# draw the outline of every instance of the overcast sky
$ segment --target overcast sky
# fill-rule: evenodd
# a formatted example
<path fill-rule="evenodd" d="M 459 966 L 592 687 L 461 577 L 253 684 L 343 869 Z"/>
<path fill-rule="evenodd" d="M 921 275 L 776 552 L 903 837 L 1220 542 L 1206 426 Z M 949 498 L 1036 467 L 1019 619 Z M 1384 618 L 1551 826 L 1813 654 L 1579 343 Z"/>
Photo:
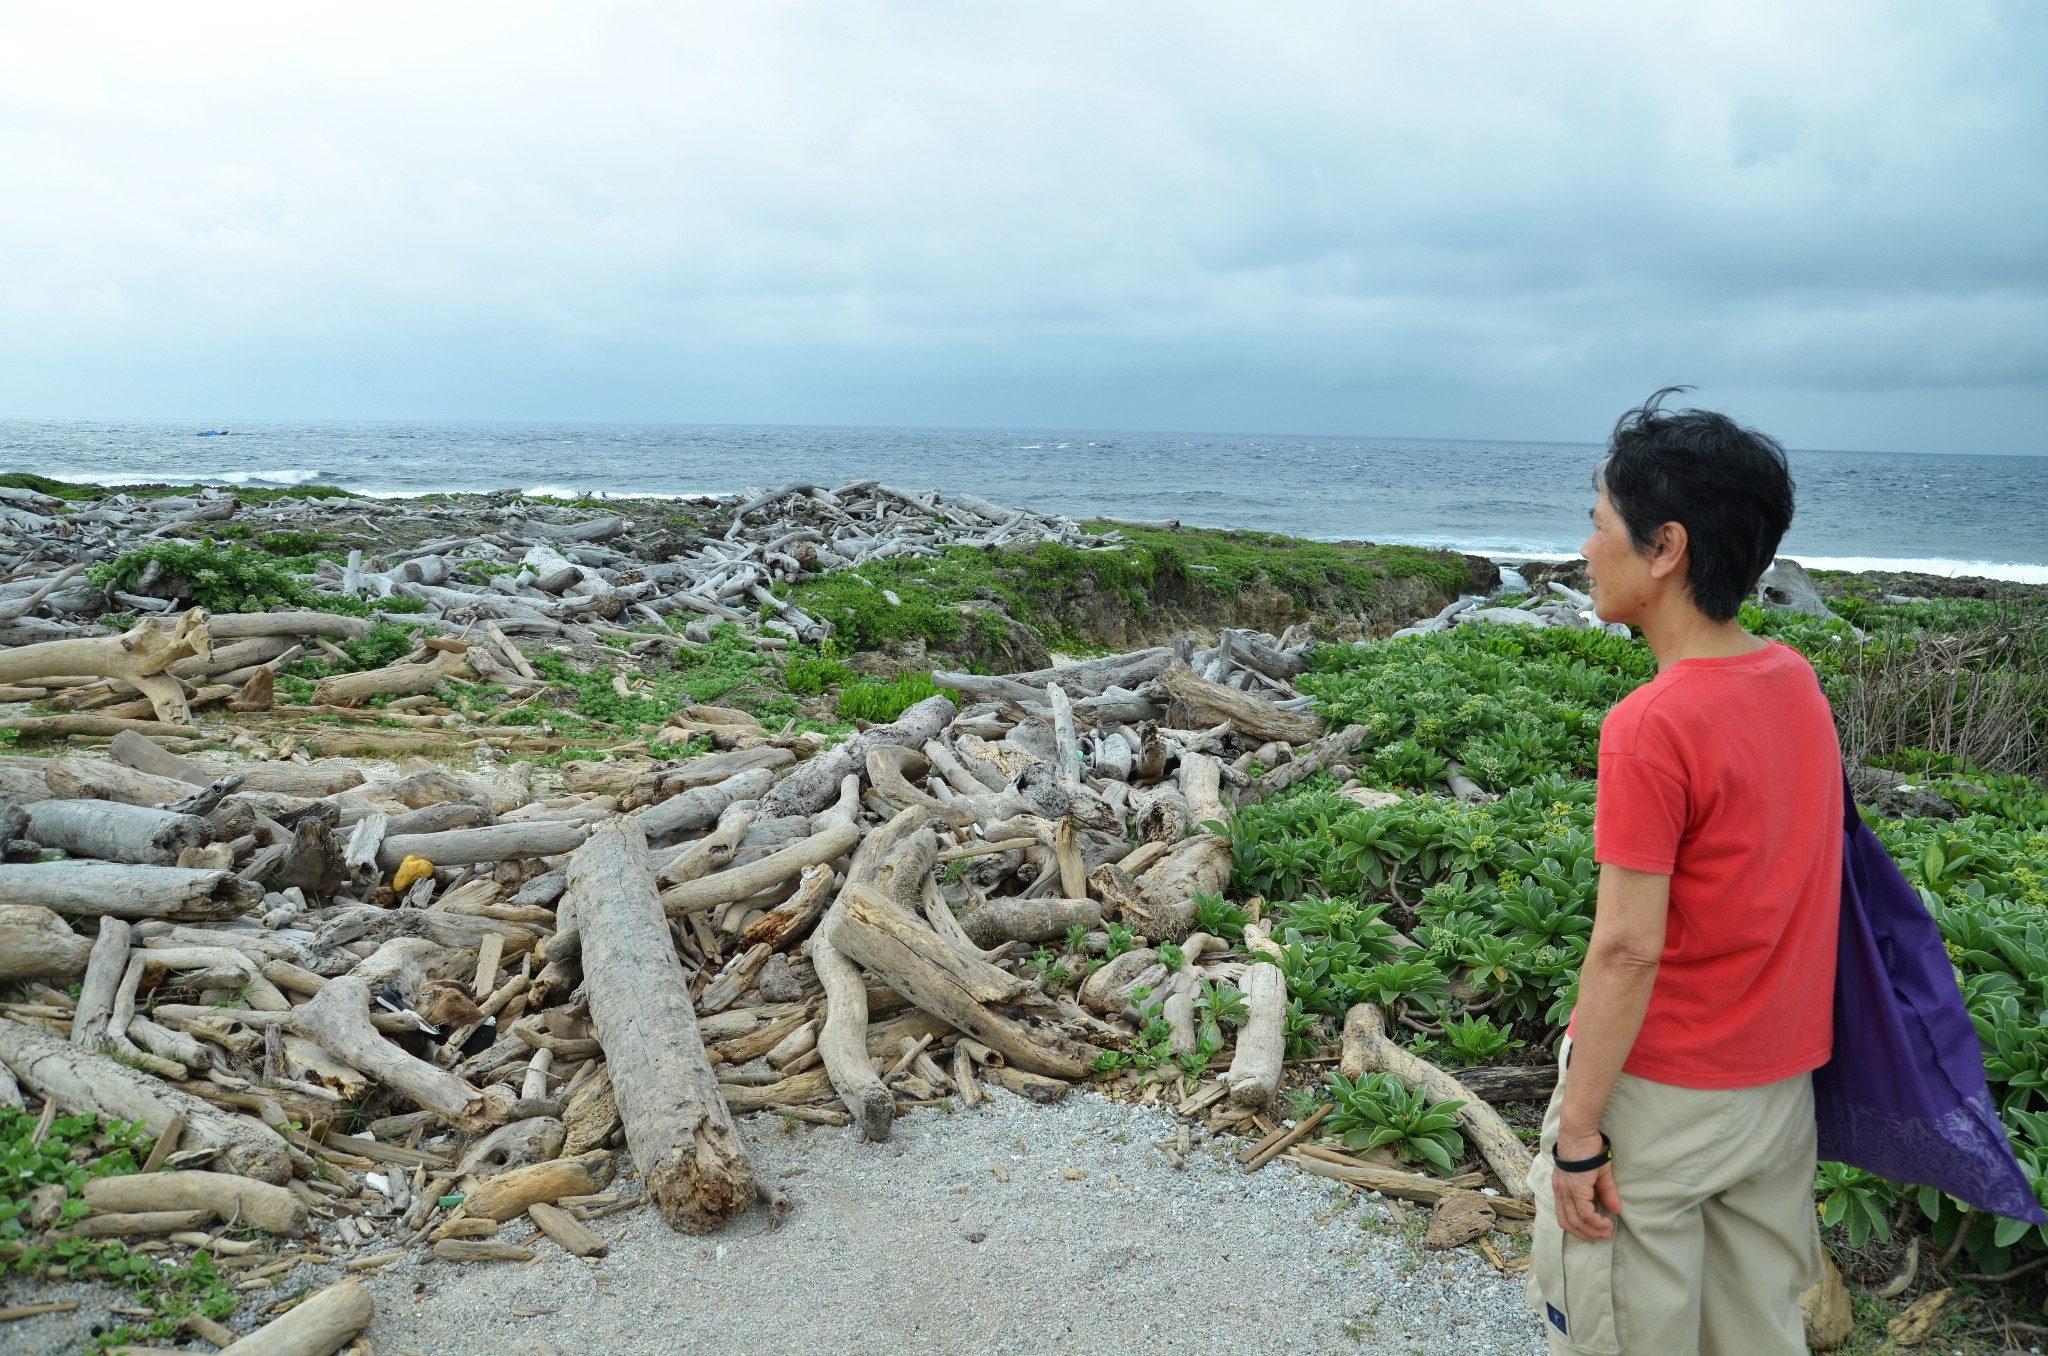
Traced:
<path fill-rule="evenodd" d="M 1022 426 L 1596 440 L 1621 407 L 1662 383 L 1685 382 L 1801 447 L 2048 453 L 2048 9 L 2030 0 L 1302 3 L 657 3 L 45 4 L 0 0 L 0 416 L 423 418 Z"/>

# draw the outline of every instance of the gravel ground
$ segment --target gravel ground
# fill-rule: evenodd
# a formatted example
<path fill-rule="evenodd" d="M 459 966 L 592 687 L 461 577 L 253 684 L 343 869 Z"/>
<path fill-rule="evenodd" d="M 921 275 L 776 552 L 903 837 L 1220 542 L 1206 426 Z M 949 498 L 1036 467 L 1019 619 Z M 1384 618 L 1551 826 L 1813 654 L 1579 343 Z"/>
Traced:
<path fill-rule="evenodd" d="M 996 1092 L 992 1106 L 973 1112 L 922 1111 L 899 1121 L 890 1144 L 865 1145 L 851 1129 L 794 1127 L 762 1114 L 741 1123 L 758 1175 L 786 1191 L 795 1209 L 774 1229 L 761 1208 L 710 1239 L 675 1234 L 647 1207 L 597 1223 L 612 1252 L 593 1266 L 540 1239 L 534 1262 L 457 1265 L 409 1258 L 371 1276 L 378 1312 L 368 1334 L 378 1356 L 539 1353 L 566 1356 L 719 1350 L 776 1353 L 1155 1353 L 1170 1347 L 1226 1347 L 1236 1353 L 1537 1354 L 1545 1345 L 1520 1291 L 1469 1249 L 1435 1255 L 1419 1248 L 1422 1210 L 1401 1224 L 1379 1201 L 1349 1199 L 1334 1184 L 1277 1164 L 1247 1176 L 1221 1147 L 1198 1144 L 1182 1172 L 1154 1146 L 1172 1140 L 1180 1123 L 1164 1113 L 1081 1094 L 1047 1108 Z M 91 1323 L 108 1323 L 106 1290 L 47 1286 L 31 1296 L 17 1283 L 2 1302 L 91 1297 L 78 1313 L 7 1325 L 0 1347 L 21 1354 L 74 1351 Z M 339 1269 L 304 1267 L 293 1284 L 325 1284 Z M 499 1236 L 521 1241 L 530 1230 L 521 1222 Z"/>

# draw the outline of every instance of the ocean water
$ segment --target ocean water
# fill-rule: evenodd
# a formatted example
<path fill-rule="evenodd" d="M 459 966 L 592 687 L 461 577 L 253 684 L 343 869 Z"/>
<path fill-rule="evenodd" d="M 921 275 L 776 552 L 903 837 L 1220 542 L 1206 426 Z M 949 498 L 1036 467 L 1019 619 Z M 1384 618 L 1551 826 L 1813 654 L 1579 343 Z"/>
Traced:
<path fill-rule="evenodd" d="M 1409 439 L 993 430 L 596 424 L 236 423 L 209 437 L 206 425 L 160 421 L 0 420 L 0 468 L 103 483 L 163 481 L 267 485 L 329 484 L 378 495 L 514 488 L 562 493 L 660 494 L 728 493 L 804 480 L 831 485 L 869 476 L 908 489 L 938 488 L 1077 517 L 1175 518 L 1193 525 L 1260 529 L 1302 536 L 1442 546 L 1503 558 L 1572 555 L 1585 534 L 1597 445 Z M 1794 450 L 1800 509 L 1783 552 L 1820 567 L 1917 569 L 2048 582 L 2048 457 L 1957 456 Z"/>

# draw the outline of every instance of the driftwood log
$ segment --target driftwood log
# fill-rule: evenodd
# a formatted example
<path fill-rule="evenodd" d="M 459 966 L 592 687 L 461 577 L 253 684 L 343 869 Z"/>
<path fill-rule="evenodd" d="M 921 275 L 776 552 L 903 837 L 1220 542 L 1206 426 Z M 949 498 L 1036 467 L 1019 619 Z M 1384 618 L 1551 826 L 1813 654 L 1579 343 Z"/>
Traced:
<path fill-rule="evenodd" d="M 1322 721 L 1314 715 L 1289 711 L 1253 695 L 1199 677 L 1184 664 L 1173 663 L 1160 672 L 1159 681 L 1186 715 L 1177 722 L 1189 728 L 1201 728 L 1225 722 L 1245 736 L 1292 745 L 1311 742 L 1322 733 Z"/>
<path fill-rule="evenodd" d="M 605 1053 L 613 1093 L 629 1147 L 652 1196 L 672 1226 L 693 1233 L 709 1232 L 752 1207 L 757 1192 L 753 1174 L 705 1053 L 694 1010 L 651 874 L 643 834 L 631 821 L 615 821 L 601 828 L 571 859 L 568 890 L 583 937 L 582 959 L 593 1022 Z"/>
<path fill-rule="evenodd" d="M 159 618 L 145 618 L 123 635 L 84 639 L 60 640 L 0 650 L 0 684 L 20 684 L 62 675 L 93 675 L 118 679 L 147 696 L 156 712 L 158 723 L 190 726 L 191 720 L 183 689 L 177 680 L 164 672 L 171 664 L 191 656 L 210 656 L 211 642 L 205 612 L 195 608 L 182 615 L 169 630 Z M 49 720 L 91 719 L 54 717 Z"/>
<path fill-rule="evenodd" d="M 134 864 L 175 865 L 181 852 L 208 844 L 212 838 L 212 826 L 200 816 L 103 800 L 66 800 L 50 799 L 28 806 L 28 836 L 41 845 L 61 850 L 73 857 Z"/>
<path fill-rule="evenodd" d="M 1287 1005 L 1285 978 L 1278 964 L 1259 962 L 1248 966 L 1242 985 L 1247 1001 L 1247 1018 L 1239 1031 L 1232 1063 L 1223 1077 L 1233 1105 L 1261 1108 L 1271 1105 L 1277 1091 L 1285 1054 L 1284 1024 Z M 1254 923 L 1245 928 L 1245 950 L 1277 954 L 1277 948 L 1262 925 Z"/>
<path fill-rule="evenodd" d="M 385 872 L 393 871 L 407 856 L 418 856 L 437 867 L 467 865 L 541 856 L 552 856 L 572 851 L 584 843 L 589 831 L 582 825 L 549 821 L 532 821 L 426 834 L 387 835 L 380 845 L 376 861 Z"/>
<path fill-rule="evenodd" d="M 67 915 L 142 919 L 215 920 L 242 914 L 263 897 L 262 888 L 227 871 L 87 861 L 0 865 L 0 904 L 39 905 Z"/>
<path fill-rule="evenodd" d="M 177 1210 L 200 1210 L 230 1226 L 252 1227 L 271 1234 L 290 1235 L 304 1231 L 309 1217 L 306 1205 L 287 1188 L 228 1173 L 204 1171 L 176 1171 L 90 1179 L 85 1188 L 84 1201 L 93 1212 L 135 1212 Z"/>
<path fill-rule="evenodd" d="M 226 1166 L 240 1175 L 280 1185 L 289 1179 L 292 1168 L 287 1146 L 277 1134 L 256 1121 L 219 1110 L 210 1103 L 165 1085 L 162 1081 L 18 1023 L 0 1020 L 0 1057 L 25 1088 L 73 1113 L 96 1113 L 110 1118 L 143 1122 L 153 1134 L 162 1134 L 175 1122 L 182 1122 L 180 1148 L 216 1148 Z"/>
<path fill-rule="evenodd" d="M 317 1292 L 274 1321 L 222 1349 L 219 1356 L 330 1356 L 368 1326 L 374 1314 L 374 1298 L 362 1282 L 351 1277 Z"/>
<path fill-rule="evenodd" d="M 837 798 L 842 777 L 864 771 L 868 750 L 885 744 L 916 748 L 937 737 L 956 716 L 958 708 L 944 695 L 934 695 L 911 706 L 894 722 L 874 727 L 851 738 L 838 748 L 804 763 L 761 798 L 761 813 L 768 816 L 807 815 L 822 811 Z"/>
<path fill-rule="evenodd" d="M 808 868 L 831 862 L 855 849 L 862 835 L 856 826 L 836 826 L 792 844 L 754 862 L 679 884 L 661 892 L 660 901 L 665 911 L 673 917 L 752 897 L 796 877 Z"/>
<path fill-rule="evenodd" d="M 69 978 L 85 970 L 92 946 L 90 941 L 73 933 L 65 921 L 48 908 L 35 905 L 0 905 L 0 980 L 48 977 Z"/>
<path fill-rule="evenodd" d="M 360 977 L 344 976 L 329 981 L 313 999 L 293 1011 L 288 1027 L 296 1034 L 307 1038 L 356 1069 L 376 1079 L 424 1109 L 434 1111 L 462 1129 L 481 1130 L 508 1120 L 509 1107 L 454 1075 L 404 1052 L 375 1029 L 370 1020 L 370 990 Z"/>
<path fill-rule="evenodd" d="M 1528 1183 L 1529 1153 L 1492 1107 L 1451 1075 L 1426 1062 L 1387 1037 L 1383 1012 L 1373 1004 L 1356 1004 L 1347 1011 L 1343 1031 L 1343 1053 L 1339 1066 L 1354 1078 L 1364 1072 L 1387 1072 L 1412 1089 L 1422 1089 L 1432 1102 L 1460 1102 L 1457 1117 L 1510 1196 L 1526 1203 L 1534 1198 Z"/>

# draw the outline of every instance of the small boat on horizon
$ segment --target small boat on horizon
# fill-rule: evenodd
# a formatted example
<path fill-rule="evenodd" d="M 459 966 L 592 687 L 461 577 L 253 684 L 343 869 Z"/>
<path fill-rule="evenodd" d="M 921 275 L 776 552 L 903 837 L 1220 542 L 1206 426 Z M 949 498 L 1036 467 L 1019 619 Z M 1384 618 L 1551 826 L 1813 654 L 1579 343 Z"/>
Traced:
<path fill-rule="evenodd" d="M 230 436 L 230 432 L 226 430 L 214 429 L 210 429 L 197 432 L 195 436 Z"/>

